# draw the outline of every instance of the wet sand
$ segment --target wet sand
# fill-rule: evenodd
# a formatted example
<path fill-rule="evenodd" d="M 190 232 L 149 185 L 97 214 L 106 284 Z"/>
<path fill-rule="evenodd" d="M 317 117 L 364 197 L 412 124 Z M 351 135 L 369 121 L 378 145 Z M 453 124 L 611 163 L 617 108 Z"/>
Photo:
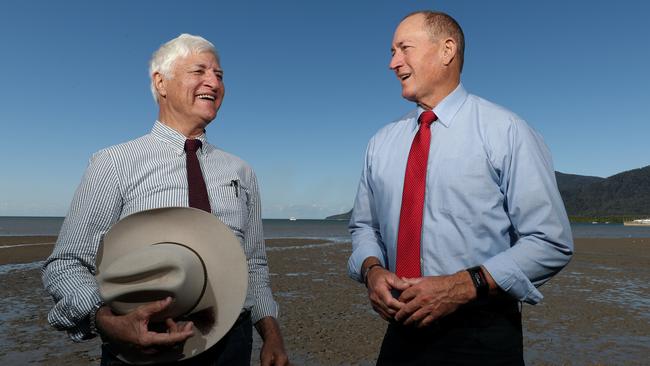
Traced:
<path fill-rule="evenodd" d="M 538 306 L 523 306 L 525 357 L 528 365 L 642 365 L 650 356 L 650 239 L 577 239 L 574 259 L 559 275 L 541 288 L 545 298 Z M 332 243 L 316 240 L 290 239 L 267 240 L 272 286 L 281 311 L 280 321 L 292 362 L 297 365 L 373 365 L 385 328 L 385 322 L 374 314 L 368 304 L 365 288 L 347 278 L 346 263 L 351 249 L 349 243 Z M 46 315 L 53 302 L 42 288 L 38 263 L 50 253 L 52 248 L 54 237 L 0 237 L 0 320 L 5 330 L 0 336 L 0 365 L 99 365 L 99 344 L 97 340 L 78 344 L 69 341 L 63 332 L 58 332 L 47 326 Z M 260 341 L 256 339 L 253 359 L 257 360 Z M 17 246 L 30 243 L 39 245 Z"/>

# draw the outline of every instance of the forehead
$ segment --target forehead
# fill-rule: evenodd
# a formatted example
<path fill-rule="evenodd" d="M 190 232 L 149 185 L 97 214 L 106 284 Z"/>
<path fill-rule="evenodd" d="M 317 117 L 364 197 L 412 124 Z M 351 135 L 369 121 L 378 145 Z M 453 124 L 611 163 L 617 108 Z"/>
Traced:
<path fill-rule="evenodd" d="M 428 33 L 425 27 L 424 20 L 424 16 L 420 14 L 416 14 L 405 19 L 399 24 L 395 32 L 394 37 L 394 42 L 399 42 L 404 41 L 411 38 L 416 39 L 421 39 L 428 38 Z"/>
<path fill-rule="evenodd" d="M 212 52 L 202 52 L 198 53 L 192 53 L 186 57 L 182 57 L 178 58 L 174 64 L 174 68 L 184 68 L 197 66 L 212 69 L 221 69 L 219 62 L 216 57 Z"/>

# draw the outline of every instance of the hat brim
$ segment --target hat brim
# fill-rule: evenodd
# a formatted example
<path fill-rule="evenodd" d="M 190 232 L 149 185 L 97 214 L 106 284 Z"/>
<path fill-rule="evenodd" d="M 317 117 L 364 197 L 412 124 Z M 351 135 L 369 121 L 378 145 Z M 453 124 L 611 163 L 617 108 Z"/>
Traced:
<path fill-rule="evenodd" d="M 113 225 L 104 237 L 97 256 L 97 277 L 112 262 L 128 253 L 157 243 L 168 242 L 183 244 L 196 252 L 204 263 L 207 275 L 206 289 L 201 299 L 193 312 L 200 315 L 203 322 L 195 320 L 194 333 L 183 345 L 151 355 L 127 352 L 117 352 L 116 356 L 126 362 L 133 364 L 144 364 L 177 361 L 193 357 L 208 349 L 219 341 L 231 328 L 240 314 L 246 297 L 248 284 L 248 268 L 245 255 L 239 241 L 228 227 L 215 216 L 204 211 L 186 207 L 170 207 L 139 212 L 128 216 Z"/>

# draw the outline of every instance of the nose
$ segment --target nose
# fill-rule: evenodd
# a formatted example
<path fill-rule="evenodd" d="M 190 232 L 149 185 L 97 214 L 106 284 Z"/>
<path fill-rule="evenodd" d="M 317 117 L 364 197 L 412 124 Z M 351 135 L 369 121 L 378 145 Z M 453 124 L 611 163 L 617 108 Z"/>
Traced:
<path fill-rule="evenodd" d="M 403 65 L 403 58 L 401 52 L 400 53 L 398 49 L 397 51 L 395 51 L 391 58 L 391 60 L 389 64 L 389 69 L 394 70 L 392 71 L 397 71 L 398 68 Z"/>
<path fill-rule="evenodd" d="M 205 74 L 204 81 L 203 79 L 204 84 L 212 89 L 217 89 L 221 87 L 223 83 L 223 82 L 220 76 L 219 76 L 213 72 L 206 72 Z"/>

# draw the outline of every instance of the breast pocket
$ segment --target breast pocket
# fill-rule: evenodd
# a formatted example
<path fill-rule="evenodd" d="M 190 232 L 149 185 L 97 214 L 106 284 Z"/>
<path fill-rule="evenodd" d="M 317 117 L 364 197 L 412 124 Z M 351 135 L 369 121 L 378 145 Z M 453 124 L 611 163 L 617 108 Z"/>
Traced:
<path fill-rule="evenodd" d="M 448 159 L 440 162 L 439 167 L 435 171 L 435 185 L 440 201 L 440 209 L 441 213 L 460 219 L 471 224 L 477 224 L 485 213 L 489 212 L 503 203 L 503 196 L 497 183 L 495 174 L 486 158 L 482 156 L 467 156 Z"/>
<path fill-rule="evenodd" d="M 248 225 L 248 195 L 246 190 L 238 180 L 233 179 L 225 183 L 220 184 L 215 187 L 215 192 L 214 196 L 216 199 L 215 205 L 212 209 L 216 216 L 228 226 L 232 229 L 236 236 L 242 240 Z"/>

